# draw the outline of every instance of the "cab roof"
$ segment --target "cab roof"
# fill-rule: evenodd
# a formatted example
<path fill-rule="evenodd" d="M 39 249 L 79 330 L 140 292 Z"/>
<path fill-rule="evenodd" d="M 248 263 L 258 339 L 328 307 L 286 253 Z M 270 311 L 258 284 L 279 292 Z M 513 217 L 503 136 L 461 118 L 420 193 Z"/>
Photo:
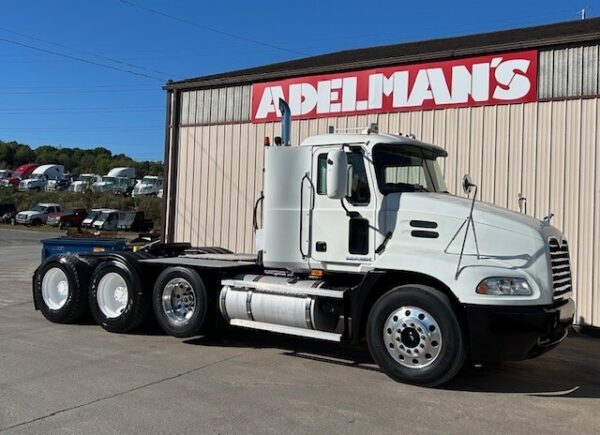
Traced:
<path fill-rule="evenodd" d="M 407 145 L 419 147 L 431 151 L 437 157 L 447 157 L 447 151 L 443 148 L 439 146 L 421 141 L 409 136 L 389 134 L 385 133 L 370 134 L 346 133 L 332 133 L 312 136 L 304 140 L 300 145 L 303 146 L 317 146 L 338 145 L 346 144 L 350 145 L 355 144 L 363 144 L 370 149 L 377 144 L 391 144 L 400 146 Z"/>

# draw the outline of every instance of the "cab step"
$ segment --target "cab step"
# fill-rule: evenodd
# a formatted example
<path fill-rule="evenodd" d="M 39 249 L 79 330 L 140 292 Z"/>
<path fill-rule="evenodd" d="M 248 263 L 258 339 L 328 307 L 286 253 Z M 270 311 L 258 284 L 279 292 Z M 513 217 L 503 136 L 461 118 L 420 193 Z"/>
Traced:
<path fill-rule="evenodd" d="M 340 334 L 321 331 L 288 326 L 248 320 L 242 319 L 231 319 L 230 325 L 235 326 L 258 330 L 268 331 L 283 334 L 316 339 L 336 342 L 340 342 L 342 335 Z"/>

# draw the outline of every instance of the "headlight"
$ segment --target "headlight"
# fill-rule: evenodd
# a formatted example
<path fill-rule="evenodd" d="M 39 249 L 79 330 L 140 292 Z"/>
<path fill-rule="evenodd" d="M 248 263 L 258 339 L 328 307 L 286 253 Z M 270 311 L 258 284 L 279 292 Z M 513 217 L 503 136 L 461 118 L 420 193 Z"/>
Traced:
<path fill-rule="evenodd" d="M 494 277 L 483 280 L 476 288 L 476 292 L 479 294 L 501 296 L 529 296 L 533 294 L 530 286 L 526 280 L 521 278 L 499 277 Z"/>

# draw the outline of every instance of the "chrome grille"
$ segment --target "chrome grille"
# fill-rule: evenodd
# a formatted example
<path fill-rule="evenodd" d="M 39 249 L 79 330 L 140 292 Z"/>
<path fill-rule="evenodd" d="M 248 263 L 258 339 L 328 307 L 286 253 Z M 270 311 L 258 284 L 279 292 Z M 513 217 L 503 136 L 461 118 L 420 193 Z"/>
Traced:
<path fill-rule="evenodd" d="M 549 244 L 552 267 L 553 287 L 553 294 L 555 300 L 563 299 L 569 297 L 572 291 L 572 285 L 569 254 L 567 241 L 563 240 L 562 244 L 555 238 L 550 238 L 548 242 Z"/>

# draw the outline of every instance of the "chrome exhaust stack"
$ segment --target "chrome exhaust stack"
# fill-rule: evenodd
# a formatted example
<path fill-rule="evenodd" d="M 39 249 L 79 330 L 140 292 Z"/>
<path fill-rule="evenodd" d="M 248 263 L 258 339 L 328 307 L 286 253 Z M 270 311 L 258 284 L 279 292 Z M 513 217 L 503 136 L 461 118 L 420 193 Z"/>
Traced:
<path fill-rule="evenodd" d="M 284 99 L 280 98 L 279 101 L 279 108 L 282 115 L 282 123 L 281 121 L 282 129 L 282 141 L 281 145 L 286 146 L 291 146 L 291 111 L 289 106 Z"/>

